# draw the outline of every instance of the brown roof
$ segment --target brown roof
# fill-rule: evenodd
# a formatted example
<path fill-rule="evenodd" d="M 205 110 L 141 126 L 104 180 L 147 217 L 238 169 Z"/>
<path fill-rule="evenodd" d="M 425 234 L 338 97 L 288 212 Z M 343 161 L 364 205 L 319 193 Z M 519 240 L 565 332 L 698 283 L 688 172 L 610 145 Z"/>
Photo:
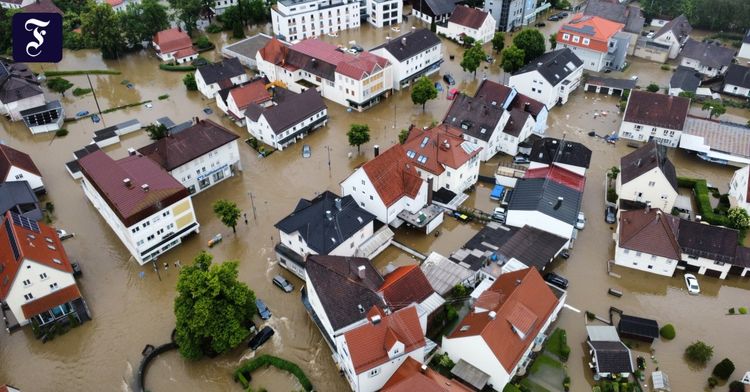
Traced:
<path fill-rule="evenodd" d="M 263 59 L 268 62 L 278 65 L 283 65 L 285 61 L 286 55 L 288 50 L 288 46 L 283 43 L 280 40 L 273 38 L 262 48 L 259 51 Z"/>
<path fill-rule="evenodd" d="M 177 133 L 163 138 L 137 150 L 142 154 L 150 158 L 168 171 L 173 170 L 239 138 L 236 134 L 211 120 L 202 120 L 188 128 Z"/>
<path fill-rule="evenodd" d="M 650 209 L 650 211 L 640 210 L 622 211 L 619 220 L 619 246 L 625 249 L 659 256 L 675 260 L 681 260 L 681 249 L 676 238 L 680 223 L 679 219 L 669 214 L 664 213 L 658 209 Z"/>
<path fill-rule="evenodd" d="M 404 354 L 423 348 L 426 343 L 417 311 L 414 305 L 387 315 L 376 307 L 371 308 L 367 315 L 370 322 L 344 334 L 344 338 L 356 373 L 359 374 L 383 364 L 390 360 L 388 353 L 396 342 L 401 342 L 404 346 Z M 371 320 L 377 317 L 381 318 L 379 322 L 375 323 Z"/>
<path fill-rule="evenodd" d="M 363 165 L 362 168 L 369 178 L 381 199 L 386 206 L 390 206 L 402 197 L 407 196 L 411 198 L 415 198 L 424 182 L 419 176 L 413 164 L 411 164 L 402 145 L 396 144 L 387 150 Z"/>
<path fill-rule="evenodd" d="M 518 108 L 509 108 L 509 118 L 503 130 L 504 133 L 517 137 L 519 136 L 525 125 L 531 115 L 530 113 Z"/>
<path fill-rule="evenodd" d="M 172 28 L 158 32 L 154 35 L 153 42 L 159 46 L 161 54 L 162 53 L 176 52 L 183 49 L 192 49 L 192 42 L 188 34 L 178 28 Z"/>
<path fill-rule="evenodd" d="M 421 363 L 411 357 L 407 357 L 406 359 L 386 383 L 381 390 L 383 392 L 416 392 L 420 391 L 429 392 L 469 392 L 471 390 L 456 379 L 449 379 L 429 367 L 423 371 Z"/>
<path fill-rule="evenodd" d="M 624 121 L 640 124 L 672 129 L 681 131 L 684 127 L 690 104 L 690 98 L 679 97 L 644 91 L 632 90 L 630 94 L 624 118 Z"/>
<path fill-rule="evenodd" d="M 262 79 L 259 79 L 240 87 L 235 88 L 229 91 L 229 95 L 231 95 L 240 111 L 244 110 L 251 104 L 261 104 L 271 100 L 271 95 L 267 90 L 265 81 Z"/>
<path fill-rule="evenodd" d="M 479 29 L 489 15 L 488 13 L 476 8 L 472 8 L 464 5 L 459 5 L 454 9 L 449 21 L 449 22 L 475 29 Z"/>
<path fill-rule="evenodd" d="M 81 297 L 81 293 L 75 283 L 62 289 L 59 289 L 45 296 L 22 305 L 22 310 L 24 315 L 27 319 L 55 307 L 72 301 Z"/>
<path fill-rule="evenodd" d="M 536 337 L 558 303 L 558 299 L 535 268 L 525 269 L 503 274 L 478 298 L 478 303 L 483 303 L 487 306 L 492 305 L 487 310 L 479 313 L 475 310 L 466 315 L 455 330 L 446 339 L 474 336 L 481 336 L 503 367 L 509 372 L 515 368 L 524 352 L 533 344 Z M 513 328 L 526 332 L 523 338 Z M 489 311 L 495 311 L 495 317 L 491 319 Z M 483 297 L 491 299 L 484 302 Z"/>
<path fill-rule="evenodd" d="M 17 167 L 31 173 L 41 176 L 40 172 L 29 155 L 4 144 L 0 144 L 0 181 L 5 181 L 12 167 Z"/>
<path fill-rule="evenodd" d="M 193 47 L 190 47 L 186 48 L 180 49 L 175 52 L 174 57 L 177 59 L 179 59 L 191 56 L 197 54 L 197 52 Z"/>
<path fill-rule="evenodd" d="M 64 15 L 62 11 L 50 0 L 36 0 L 36 1 L 22 8 L 22 12 L 33 12 L 56 13 L 62 15 Z"/>
<path fill-rule="evenodd" d="M 134 155 L 116 161 L 102 151 L 98 150 L 79 159 L 79 163 L 83 174 L 124 224 L 128 227 L 184 198 L 190 195 L 188 190 L 154 161 L 144 156 Z M 129 187 L 124 184 L 124 179 L 129 179 L 132 185 Z M 142 188 L 146 183 L 149 187 L 147 191 Z"/>
<path fill-rule="evenodd" d="M 387 305 L 393 308 L 394 310 L 403 308 L 414 303 L 420 303 L 432 295 L 434 291 L 426 277 L 418 265 L 402 266 L 385 276 L 384 281 L 379 290 L 385 300 Z"/>
<path fill-rule="evenodd" d="M 453 169 L 459 169 L 482 149 L 464 141 L 461 130 L 448 124 L 442 124 L 427 130 L 414 127 L 409 132 L 408 140 L 403 145 L 407 153 L 407 158 L 416 166 L 435 175 L 441 175 L 445 170 L 446 166 Z M 461 146 L 465 143 L 474 149 L 469 152 Z M 420 157 L 425 157 L 426 161 L 420 162 Z"/>
<path fill-rule="evenodd" d="M 652 140 L 645 145 L 625 156 L 621 158 L 620 169 L 621 167 L 621 180 L 623 185 L 658 167 L 671 185 L 673 189 L 677 190 L 677 179 L 675 167 L 667 157 L 665 147 L 660 147 L 656 142 Z"/>
<path fill-rule="evenodd" d="M 541 112 L 545 107 L 544 103 L 541 102 L 527 96 L 518 92 L 508 108 L 515 108 L 521 110 L 526 111 L 532 115 L 535 119 Z"/>

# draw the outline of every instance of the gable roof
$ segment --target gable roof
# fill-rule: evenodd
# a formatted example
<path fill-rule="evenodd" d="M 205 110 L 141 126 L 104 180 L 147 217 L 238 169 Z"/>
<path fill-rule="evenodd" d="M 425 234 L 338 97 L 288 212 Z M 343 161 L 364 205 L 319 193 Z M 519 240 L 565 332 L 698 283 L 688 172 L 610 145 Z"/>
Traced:
<path fill-rule="evenodd" d="M 448 21 L 449 23 L 453 23 L 473 29 L 479 29 L 490 15 L 490 14 L 479 9 L 466 6 L 467 5 L 457 5 L 454 9 Z"/>
<path fill-rule="evenodd" d="M 549 165 L 553 163 L 564 164 L 588 169 L 590 165 L 592 152 L 583 144 L 576 142 L 560 140 L 555 138 L 545 137 L 534 142 L 529 159 L 533 162 L 535 162 Z"/>
<path fill-rule="evenodd" d="M 512 88 L 485 79 L 481 84 L 474 97 L 470 97 L 462 93 L 455 98 L 442 122 L 461 129 L 464 134 L 485 141 L 489 141 L 502 118 L 504 111 L 503 105 L 513 92 Z"/>
<path fill-rule="evenodd" d="M 441 43 L 439 37 L 427 28 L 424 28 L 406 33 L 370 50 L 384 49 L 400 62 L 410 58 Z"/>
<path fill-rule="evenodd" d="M 196 73 L 201 75 L 201 76 L 207 85 L 215 83 L 220 83 L 223 81 L 230 80 L 231 78 L 245 74 L 244 69 L 238 58 L 229 58 L 218 62 L 198 67 Z"/>
<path fill-rule="evenodd" d="M 50 0 L 37 0 L 22 8 L 22 12 L 37 12 L 52 13 L 56 13 L 62 16 L 64 13 Z"/>
<path fill-rule="evenodd" d="M 341 198 L 337 195 L 329 191 L 325 191 L 311 200 L 301 199 L 292 213 L 275 224 L 276 228 L 288 234 L 298 232 L 310 249 L 319 254 L 326 255 L 342 244 L 375 219 L 374 215 L 361 208 L 353 198 L 348 195 Z M 326 215 L 328 211 L 331 215 L 330 220 Z"/>
<path fill-rule="evenodd" d="M 632 336 L 638 336 L 646 338 L 654 339 L 659 337 L 659 329 L 658 322 L 655 320 L 622 314 L 618 323 L 617 328 L 618 333 L 631 335 Z"/>
<path fill-rule="evenodd" d="M 526 225 L 517 231 L 503 244 L 498 248 L 497 253 L 503 256 L 507 259 L 514 258 L 527 266 L 536 268 L 541 272 L 547 265 L 561 250 L 569 241 L 566 239 L 531 226 Z"/>
<path fill-rule="evenodd" d="M 639 7 L 626 5 L 616 2 L 605 0 L 589 0 L 584 10 L 584 15 L 589 15 L 598 16 L 611 21 L 624 24 L 625 26 L 624 30 L 633 33 L 640 33 L 643 27 L 645 20 Z"/>
<path fill-rule="evenodd" d="M 624 373 L 629 373 L 633 372 L 633 367 L 632 360 L 629 349 L 620 341 L 589 341 L 588 343 L 594 351 L 594 355 L 596 359 L 596 367 L 599 373 L 611 373 L 615 374 Z"/>
<path fill-rule="evenodd" d="M 531 116 L 531 114 L 523 110 L 513 107 L 508 109 L 509 116 L 505 126 L 503 129 L 503 133 L 516 137 L 518 137 Z"/>
<path fill-rule="evenodd" d="M 546 110 L 546 105 L 541 102 L 527 96 L 519 92 L 517 92 L 514 98 L 511 102 L 508 108 L 513 110 L 513 108 L 528 112 L 536 121 L 538 115 L 543 111 Z"/>
<path fill-rule="evenodd" d="M 499 276 L 485 292 L 481 294 L 473 310 L 462 319 L 455 330 L 446 338 L 451 339 L 472 336 L 481 336 L 503 367 L 509 372 L 517 365 L 523 354 L 533 343 L 535 338 L 558 304 L 558 299 L 545 283 L 537 270 L 532 267 L 522 270 L 506 273 Z M 494 305 L 483 312 L 477 312 L 476 306 L 485 302 Z M 494 312 L 494 318 L 490 317 L 490 311 Z M 522 331 L 522 335 L 515 331 Z"/>
<path fill-rule="evenodd" d="M 460 0 L 410 0 L 413 10 L 421 12 L 432 17 L 438 16 L 438 17 L 452 13 L 456 6 L 456 3 L 460 2 Z"/>
<path fill-rule="evenodd" d="M 33 300 L 33 301 L 24 303 L 21 307 L 22 312 L 27 319 L 58 306 L 72 301 L 81 298 L 81 294 L 76 284 L 74 283 L 66 287 L 58 289 L 42 297 Z"/>
<path fill-rule="evenodd" d="M 354 257 L 311 255 L 307 257 L 305 265 L 307 280 L 313 286 L 327 317 L 335 331 L 361 320 L 366 317 L 365 311 L 375 306 L 382 307 L 386 305 L 377 292 L 384 280 L 367 259 Z M 358 270 L 359 266 L 364 266 L 364 280 L 358 276 Z"/>
<path fill-rule="evenodd" d="M 22 63 L 8 63 L 0 58 L 0 102 L 6 104 L 43 94 L 42 90 L 39 86 L 39 82 L 28 67 Z"/>
<path fill-rule="evenodd" d="M 456 379 L 449 379 L 429 367 L 422 371 L 422 364 L 411 357 L 407 357 L 385 384 L 381 390 L 383 392 L 415 392 L 419 391 L 442 392 L 470 392 L 471 390 Z"/>
<path fill-rule="evenodd" d="M 519 179 L 510 200 L 507 211 L 518 210 L 537 211 L 571 225 L 575 224 L 580 207 L 582 198 L 582 193 L 561 183 L 543 178 Z"/>
<path fill-rule="evenodd" d="M 238 109 L 243 110 L 252 104 L 261 104 L 272 99 L 271 95 L 266 88 L 266 82 L 264 79 L 260 78 L 242 86 L 234 87 L 227 91 L 228 96 L 232 96 L 233 99 Z"/>
<path fill-rule="evenodd" d="M 169 172 L 239 138 L 236 134 L 211 120 L 201 120 L 190 127 L 175 134 L 171 133 L 165 137 L 139 149 L 138 152 L 151 159 Z"/>
<path fill-rule="evenodd" d="M 629 97 L 624 116 L 624 121 L 645 125 L 653 126 L 677 130 L 683 130 L 690 105 L 690 98 L 673 96 L 637 90 L 632 90 Z"/>
<path fill-rule="evenodd" d="M 618 230 L 619 234 L 618 246 L 633 251 L 655 255 L 675 260 L 681 260 L 681 249 L 676 236 L 679 224 L 679 219 L 669 214 L 665 214 L 657 209 L 652 209 L 648 212 L 644 210 L 636 210 L 624 211 L 620 213 Z"/>
<path fill-rule="evenodd" d="M 552 165 L 554 166 L 549 166 L 526 170 L 523 178 L 528 179 L 541 178 L 550 180 L 573 189 L 582 193 L 585 187 L 585 177 L 561 167 Z"/>
<path fill-rule="evenodd" d="M 685 91 L 695 92 L 700 85 L 702 78 L 700 74 L 692 68 L 680 65 L 676 69 L 671 78 L 669 84 L 669 88 L 679 88 Z"/>
<path fill-rule="evenodd" d="M 658 145 L 655 141 L 652 140 L 634 151 L 622 157 L 620 163 L 621 184 L 625 184 L 656 168 L 660 170 L 675 191 L 677 188 L 677 179 L 675 167 L 667 157 L 666 148 Z"/>
<path fill-rule="evenodd" d="M 276 104 L 268 107 L 261 107 L 256 104 L 251 104 L 245 114 L 255 121 L 262 115 L 266 120 L 270 126 L 272 131 L 278 135 L 301 122 L 314 114 L 326 109 L 326 105 L 320 93 L 315 89 L 308 89 L 299 94 L 297 94 L 289 90 L 277 89 L 273 100 Z M 282 139 L 280 143 L 285 142 Z"/>
<path fill-rule="evenodd" d="M 598 16 L 584 15 L 579 13 L 573 16 L 569 22 L 561 27 L 556 36 L 556 40 L 565 44 L 605 53 L 608 51 L 608 42 L 615 34 L 624 28 L 624 24 L 611 21 Z M 582 41 L 577 43 L 570 40 L 563 40 L 562 37 L 565 32 L 590 39 L 589 45 L 584 45 Z"/>
<path fill-rule="evenodd" d="M 41 176 L 41 173 L 29 155 L 4 144 L 0 144 L 0 181 L 5 181 L 12 167 L 16 167 L 36 175 Z"/>
<path fill-rule="evenodd" d="M 685 44 L 681 52 L 682 57 L 692 59 L 697 61 L 702 65 L 717 68 L 728 66 L 732 61 L 734 57 L 735 51 L 734 49 L 725 47 L 714 43 L 700 42 L 692 39 L 688 39 Z"/>
<path fill-rule="evenodd" d="M 724 81 L 724 85 L 733 85 L 745 88 L 750 89 L 750 67 L 748 67 L 736 64 L 731 64 L 728 69 L 725 75 Z"/>
<path fill-rule="evenodd" d="M 444 172 L 446 167 L 453 169 L 458 169 L 479 153 L 481 149 L 473 144 L 464 140 L 460 130 L 448 124 L 442 124 L 426 130 L 414 127 L 409 130 L 408 138 L 403 145 L 408 160 L 413 164 L 421 169 L 438 176 Z"/>
<path fill-rule="evenodd" d="M 34 193 L 27 181 L 8 181 L 0 183 L 0 214 L 5 214 L 8 210 L 13 209 L 17 206 L 23 206 L 25 211 L 28 205 L 35 206 L 22 214 L 22 215 L 30 219 L 37 221 L 42 219 L 43 215 L 39 207 L 39 202 L 37 197 Z"/>
<path fill-rule="evenodd" d="M 335 45 L 316 39 L 306 39 L 289 47 L 285 54 L 286 64 L 294 66 L 330 80 L 334 80 L 334 71 L 351 78 L 360 80 L 390 64 L 387 59 L 367 52 L 363 52 L 356 55 L 344 52 Z M 267 46 L 272 44 L 272 40 Z M 319 63 L 325 63 L 327 66 Z"/>
<path fill-rule="evenodd" d="M 583 65 L 583 61 L 568 48 L 564 48 L 544 53 L 544 54 L 530 61 L 530 62 L 512 75 L 516 75 L 536 71 L 553 86 L 556 86 L 577 69 Z"/>
<path fill-rule="evenodd" d="M 385 276 L 384 281 L 379 290 L 389 307 L 395 310 L 401 309 L 414 303 L 421 303 L 435 292 L 426 277 L 418 265 L 414 265 L 402 266 L 397 268 L 392 272 Z"/>
<path fill-rule="evenodd" d="M 386 206 L 390 206 L 403 197 L 415 198 L 424 182 L 419 176 L 413 164 L 409 162 L 404 149 L 402 145 L 396 144 L 378 156 L 365 163 L 361 168 L 367 176 L 383 202 Z"/>
<path fill-rule="evenodd" d="M 732 229 L 680 219 L 678 235 L 677 240 L 683 252 L 689 255 L 707 258 L 717 261 L 734 264 L 737 253 L 739 236 L 738 231 Z"/>
<path fill-rule="evenodd" d="M 192 49 L 192 42 L 188 34 L 179 28 L 173 28 L 157 32 L 153 38 L 153 42 L 157 44 L 161 53 L 168 53 L 186 49 Z"/>
<path fill-rule="evenodd" d="M 683 13 L 665 24 L 662 28 L 658 30 L 654 36 L 655 39 L 665 34 L 670 31 L 672 31 L 674 35 L 678 40 L 680 42 L 688 36 L 692 31 L 692 27 L 689 22 L 687 18 Z"/>

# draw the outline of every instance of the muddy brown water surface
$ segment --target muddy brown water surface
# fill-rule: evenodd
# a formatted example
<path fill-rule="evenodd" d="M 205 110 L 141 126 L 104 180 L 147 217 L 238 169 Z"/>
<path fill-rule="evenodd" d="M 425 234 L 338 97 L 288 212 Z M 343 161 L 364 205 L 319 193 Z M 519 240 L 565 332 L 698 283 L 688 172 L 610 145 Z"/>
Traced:
<path fill-rule="evenodd" d="M 33 136 L 20 124 L 0 120 L 0 140 L 31 154 L 44 176 L 50 200 L 56 205 L 54 225 L 77 234 L 65 243 L 66 252 L 84 268 L 79 284 L 93 314 L 93 320 L 45 344 L 35 340 L 28 328 L 11 335 L 0 333 L 0 380 L 29 391 L 130 391 L 144 345 L 166 343 L 174 326 L 173 304 L 177 272 L 173 267 L 156 275 L 150 267 L 139 267 L 82 193 L 81 186 L 68 175 L 63 164 L 71 159 L 73 151 L 89 143 L 95 130 L 137 117 L 143 125 L 165 115 L 180 123 L 194 116 L 216 120 L 246 138 L 248 133 L 215 113 L 207 117 L 201 109 L 216 106 L 196 92 L 186 92 L 181 80 L 185 74 L 160 71 L 157 59 L 147 51 L 125 55 L 117 61 L 102 61 L 97 51 L 66 52 L 62 64 L 44 65 L 44 69 L 119 69 L 123 74 L 91 76 L 102 109 L 152 99 L 153 109 L 140 106 L 105 114 L 100 125 L 84 119 L 67 125 L 70 135 L 55 139 L 51 134 Z M 400 91 L 365 113 L 350 113 L 329 101 L 329 124 L 293 147 L 261 160 L 245 143 L 240 146 L 244 172 L 196 196 L 193 201 L 202 231 L 162 257 L 159 262 L 190 262 L 212 236 L 222 232 L 225 240 L 211 250 L 216 262 L 239 260 L 240 276 L 274 312 L 268 323 L 277 334 L 257 352 L 277 355 L 298 363 L 320 391 L 343 391 L 349 388 L 336 369 L 329 350 L 299 301 L 299 293 L 284 294 L 269 283 L 272 276 L 278 273 L 293 278 L 273 261 L 273 242 L 279 237 L 273 225 L 292 210 L 300 197 L 308 198 L 326 189 L 339 193 L 339 183 L 356 167 L 372 157 L 372 145 L 379 144 L 383 150 L 397 141 L 398 132 L 412 124 L 422 126 L 441 120 L 449 105 L 444 92 L 427 104 L 425 112 L 410 102 L 409 91 Z M 582 142 L 594 151 L 582 207 L 589 221 L 577 240 L 569 260 L 553 265 L 556 271 L 570 279 L 569 305 L 604 316 L 611 305 L 630 313 L 676 325 L 677 338 L 670 342 L 657 341 L 652 345 L 658 365 L 648 359 L 648 371 L 658 366 L 670 376 L 674 391 L 701 391 L 715 361 L 729 356 L 737 366 L 735 377 L 750 368 L 750 316 L 725 316 L 729 307 L 750 306 L 749 279 L 731 278 L 725 281 L 699 276 L 703 294 L 689 297 L 680 277 L 664 278 L 619 268 L 620 280 L 607 275 L 606 261 L 613 257 L 612 226 L 603 223 L 604 170 L 619 163 L 619 157 L 631 151 L 623 141 L 614 146 L 587 136 L 592 129 L 603 135 L 619 128 L 620 119 L 614 98 L 585 94 L 579 88 L 566 106 L 551 110 L 548 135 Z M 230 374 L 241 361 L 257 354 L 241 347 L 215 359 L 186 362 L 175 351 L 158 357 L 151 365 L 145 385 L 152 391 L 239 391 Z M 583 314 L 565 308 L 556 324 L 568 330 L 568 341 L 573 350 L 567 366 L 575 391 L 588 391 L 590 381 Z M 481 228 L 446 218 L 438 237 L 400 230 L 396 238 L 423 252 L 437 251 L 448 256 Z M 674 150 L 670 154 L 680 175 L 706 178 L 725 193 L 732 169 L 706 163 Z M 476 79 L 459 68 L 461 49 L 444 40 L 446 57 L 441 73 L 452 72 L 460 89 L 473 94 L 484 72 L 491 80 L 504 80 L 496 64 L 480 70 Z M 247 213 L 249 224 L 240 223 L 236 236 L 213 216 L 210 203 L 219 198 L 234 200 Z M 326 40 L 342 44 L 354 39 L 367 49 L 399 33 L 363 27 Z M 715 358 L 708 368 L 696 368 L 683 361 L 684 347 L 699 338 L 714 346 Z M 299 387 L 296 381 L 279 371 L 259 371 L 252 387 L 285 392 Z M 347 144 L 345 132 L 353 122 L 370 124 L 372 141 L 363 146 L 361 154 Z M 391 246 L 373 262 L 377 268 L 414 263 L 414 259 Z M 142 131 L 105 150 L 115 158 L 125 157 L 127 147 L 138 148 L 150 142 Z M 63 100 L 68 117 L 81 110 L 97 111 L 92 96 L 74 97 L 69 93 Z M 628 69 L 627 76 L 636 71 L 644 78 L 662 83 L 670 77 L 656 65 L 640 63 Z M 489 200 L 490 187 L 479 183 L 467 204 L 489 211 L 496 205 Z M 492 174 L 505 156 L 494 159 L 482 166 L 483 174 Z M 626 293 L 619 300 L 605 294 L 610 286 Z M 66 77 L 79 87 L 88 87 L 85 76 Z M 302 143 L 312 146 L 312 158 L 301 158 Z M 648 357 L 648 348 L 642 344 L 634 349 Z M 213 35 L 219 49 L 226 35 Z M 218 59 L 218 50 L 203 55 L 210 59 Z M 135 84 L 132 90 L 121 84 L 123 79 Z M 608 113 L 593 120 L 593 111 Z M 156 99 L 161 94 L 170 94 L 167 100 Z M 297 289 L 303 282 L 292 278 Z"/>

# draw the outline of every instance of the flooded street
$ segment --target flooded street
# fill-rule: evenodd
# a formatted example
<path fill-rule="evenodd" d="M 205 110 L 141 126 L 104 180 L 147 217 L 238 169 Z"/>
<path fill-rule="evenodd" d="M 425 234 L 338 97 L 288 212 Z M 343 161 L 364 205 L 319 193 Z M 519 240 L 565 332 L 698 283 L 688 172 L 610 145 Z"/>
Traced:
<path fill-rule="evenodd" d="M 46 344 L 34 339 L 29 327 L 12 335 L 0 333 L 0 380 L 28 391 L 130 391 L 144 345 L 166 343 L 174 326 L 173 305 L 177 272 L 174 268 L 156 273 L 148 266 L 138 267 L 65 169 L 64 163 L 72 159 L 72 152 L 91 142 L 93 131 L 135 118 L 145 125 L 164 115 L 179 123 L 195 116 L 213 119 L 247 139 L 247 131 L 215 113 L 207 117 L 201 109 L 216 106 L 196 92 L 187 92 L 182 82 L 185 73 L 160 71 L 156 57 L 149 51 L 128 54 L 117 60 L 105 61 L 94 51 L 66 52 L 61 64 L 44 65 L 44 69 L 117 69 L 123 75 L 91 75 L 101 109 L 152 99 L 153 108 L 139 106 L 104 114 L 99 125 L 87 119 L 65 125 L 71 134 L 57 139 L 51 134 L 33 136 L 22 124 L 0 119 L 0 140 L 31 155 L 44 176 L 49 200 L 56 205 L 53 224 L 77 235 L 64 243 L 70 258 L 79 262 L 84 272 L 79 284 L 92 312 L 93 320 Z M 243 142 L 240 147 L 244 171 L 192 199 L 202 231 L 162 257 L 159 261 L 189 263 L 213 235 L 221 233 L 225 240 L 210 250 L 216 262 L 239 260 L 239 280 L 246 282 L 274 313 L 268 323 L 277 334 L 257 352 L 273 354 L 297 363 L 319 391 L 346 391 L 349 386 L 338 373 L 324 340 L 306 313 L 296 292 L 287 295 L 271 285 L 271 277 L 280 272 L 300 288 L 303 283 L 275 264 L 273 246 L 279 235 L 272 225 L 292 211 L 300 197 L 309 198 L 326 189 L 340 193 L 339 183 L 356 167 L 372 157 L 374 144 L 384 149 L 398 141 L 398 132 L 412 124 L 422 127 L 441 120 L 449 105 L 445 91 L 426 105 L 426 111 L 411 103 L 409 90 L 398 92 L 365 113 L 347 113 L 344 108 L 328 100 L 329 124 L 303 140 L 312 147 L 312 158 L 301 158 L 302 142 L 262 159 Z M 550 112 L 548 135 L 581 142 L 594 151 L 582 205 L 589 220 L 568 260 L 554 267 L 571 281 L 568 304 L 604 316 L 612 305 L 629 314 L 654 318 L 676 326 L 677 338 L 670 342 L 654 342 L 656 365 L 648 359 L 647 371 L 658 366 L 669 375 L 674 391 L 701 391 L 715 361 L 728 356 L 736 363 L 736 376 L 750 368 L 750 317 L 725 316 L 728 307 L 750 306 L 750 280 L 731 278 L 725 281 L 699 276 L 703 294 L 688 297 L 680 274 L 670 279 L 617 268 L 620 280 L 607 275 L 606 261 L 613 257 L 612 226 L 603 223 L 604 171 L 619 163 L 619 157 L 632 151 L 622 141 L 614 146 L 587 136 L 587 132 L 609 133 L 619 128 L 620 118 L 613 98 L 583 93 L 580 88 L 566 105 Z M 256 354 L 242 347 L 215 359 L 187 363 L 175 351 L 157 358 L 152 364 L 145 384 L 150 391 L 240 391 L 231 374 L 240 362 Z M 448 256 L 481 228 L 446 217 L 437 238 L 399 229 L 397 239 L 423 252 L 436 251 Z M 557 323 L 568 331 L 568 341 L 573 349 L 568 366 L 574 391 L 590 391 L 583 314 L 566 309 Z M 503 81 L 499 66 L 483 64 L 476 78 L 460 69 L 461 48 L 444 40 L 445 61 L 439 74 L 452 73 L 460 89 L 472 95 L 485 72 L 489 79 Z M 679 175 L 706 178 L 724 193 L 733 172 L 730 168 L 709 164 L 681 152 L 669 152 Z M 239 223 L 236 236 L 213 215 L 211 203 L 222 198 L 235 201 L 248 216 L 249 224 Z M 324 40 L 347 44 L 351 39 L 368 49 L 402 33 L 363 27 Z M 714 362 L 706 369 L 691 369 L 681 356 L 687 344 L 699 338 L 714 346 Z M 298 390 L 298 382 L 284 373 L 271 370 L 254 373 L 253 388 L 265 387 L 270 391 Z M 639 85 L 654 81 L 665 86 L 671 74 L 653 64 L 633 64 L 626 75 L 643 70 Z M 363 146 L 361 154 L 348 145 L 346 134 L 351 123 L 367 123 L 371 130 L 371 141 Z M 127 148 L 138 148 L 150 143 L 144 132 L 137 132 L 105 150 L 115 158 L 125 157 Z M 93 96 L 75 97 L 69 92 L 62 101 L 68 117 L 81 110 L 97 111 Z M 391 247 L 374 261 L 377 269 L 416 262 L 413 258 Z M 490 187 L 479 183 L 466 204 L 490 211 Z M 216 60 L 225 35 L 211 35 L 218 48 L 202 56 Z M 499 160 L 509 160 L 508 156 L 495 158 L 482 168 L 483 174 L 493 174 Z M 65 77 L 78 87 L 89 87 L 85 75 Z M 605 294 L 610 286 L 626 293 L 618 299 Z M 593 120 L 593 111 L 607 111 L 609 115 Z M 131 90 L 121 83 L 124 79 L 135 85 Z M 403 34 L 411 25 L 401 24 Z M 169 93 L 165 101 L 156 98 Z"/>

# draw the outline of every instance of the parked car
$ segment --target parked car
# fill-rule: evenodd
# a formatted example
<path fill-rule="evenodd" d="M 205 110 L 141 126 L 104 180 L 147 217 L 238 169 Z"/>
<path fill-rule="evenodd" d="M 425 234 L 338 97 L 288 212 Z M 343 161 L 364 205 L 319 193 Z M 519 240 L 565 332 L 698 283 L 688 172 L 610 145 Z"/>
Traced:
<path fill-rule="evenodd" d="M 486 54 L 485 61 L 489 63 L 490 63 L 490 64 L 494 62 L 494 59 L 491 54 L 490 56 L 489 53 L 487 56 Z"/>
<path fill-rule="evenodd" d="M 529 158 L 526 156 L 522 155 L 518 155 L 513 158 L 513 163 L 516 164 L 529 164 L 530 162 Z"/>
<path fill-rule="evenodd" d="M 78 119 L 88 115 L 89 113 L 89 111 L 83 110 L 85 111 L 81 111 L 77 113 L 76 112 L 75 118 Z"/>
<path fill-rule="evenodd" d="M 503 206 L 507 206 L 509 203 L 512 197 L 513 191 L 513 189 L 507 189 L 500 203 L 502 207 Z"/>
<path fill-rule="evenodd" d="M 545 281 L 563 289 L 567 289 L 568 287 L 568 280 L 562 276 L 554 273 L 547 273 L 544 277 Z"/>
<path fill-rule="evenodd" d="M 505 214 L 501 213 L 493 213 L 491 217 L 492 220 L 502 224 L 504 224 L 506 220 L 506 218 Z"/>
<path fill-rule="evenodd" d="M 303 158 L 309 158 L 311 155 L 311 149 L 309 145 L 306 144 L 303 146 L 302 153 Z"/>
<path fill-rule="evenodd" d="M 92 121 L 95 123 L 99 123 L 100 121 L 100 116 L 99 118 L 98 114 L 93 114 L 91 117 Z"/>
<path fill-rule="evenodd" d="M 542 22 L 538 22 L 540 23 L 536 23 L 535 26 L 538 27 L 545 27 L 546 25 L 546 23 Z"/>
<path fill-rule="evenodd" d="M 79 277 L 82 275 L 82 271 L 80 266 L 78 262 L 73 262 L 72 261 L 71 266 L 73 270 L 73 276 L 75 277 Z"/>
<path fill-rule="evenodd" d="M 255 302 L 259 315 L 261 319 L 265 320 L 269 319 L 272 315 L 271 311 L 270 311 L 266 305 L 260 298 L 256 298 Z"/>
<path fill-rule="evenodd" d="M 203 112 L 207 115 L 209 115 L 213 113 L 213 110 L 210 108 L 207 107 L 203 109 Z"/>
<path fill-rule="evenodd" d="M 689 294 L 693 295 L 697 295 L 700 294 L 700 287 L 697 278 L 692 274 L 685 274 L 684 277 L 685 283 L 688 290 Z"/>
<path fill-rule="evenodd" d="M 564 249 L 559 253 L 559 257 L 560 257 L 566 260 L 569 259 L 570 255 L 569 251 L 568 249 Z"/>
<path fill-rule="evenodd" d="M 547 18 L 548 21 L 556 21 L 560 20 L 560 17 L 556 15 L 552 15 Z"/>
<path fill-rule="evenodd" d="M 616 208 L 613 206 L 607 206 L 605 210 L 605 219 L 606 223 L 610 224 L 614 224 L 616 221 Z"/>
<path fill-rule="evenodd" d="M 280 275 L 276 275 L 273 279 L 273 284 L 275 285 L 284 291 L 284 292 L 289 293 L 293 291 L 294 287 L 291 283 L 282 276 Z"/>
<path fill-rule="evenodd" d="M 585 222 L 586 222 L 584 213 L 579 211 L 575 225 L 575 228 L 579 230 L 583 230 L 585 226 Z"/>
<path fill-rule="evenodd" d="M 264 326 L 248 343 L 248 347 L 252 349 L 252 350 L 256 350 L 262 345 L 270 339 L 276 332 L 269 326 Z"/>
<path fill-rule="evenodd" d="M 454 88 L 450 90 L 447 96 L 447 99 L 450 100 L 454 100 L 457 95 L 459 94 L 459 90 Z"/>
<path fill-rule="evenodd" d="M 351 49 L 358 53 L 360 53 L 364 51 L 364 48 L 356 44 L 352 45 L 351 44 Z"/>
<path fill-rule="evenodd" d="M 434 84 L 436 89 L 439 93 L 443 92 L 443 88 L 441 83 L 439 82 L 435 82 L 435 84 Z"/>
<path fill-rule="evenodd" d="M 449 85 L 455 85 L 455 79 L 449 74 L 444 74 L 443 76 L 443 80 Z"/>
<path fill-rule="evenodd" d="M 563 18 L 564 18 L 568 16 L 569 15 L 568 12 L 562 12 L 562 13 L 558 15 Z"/>

